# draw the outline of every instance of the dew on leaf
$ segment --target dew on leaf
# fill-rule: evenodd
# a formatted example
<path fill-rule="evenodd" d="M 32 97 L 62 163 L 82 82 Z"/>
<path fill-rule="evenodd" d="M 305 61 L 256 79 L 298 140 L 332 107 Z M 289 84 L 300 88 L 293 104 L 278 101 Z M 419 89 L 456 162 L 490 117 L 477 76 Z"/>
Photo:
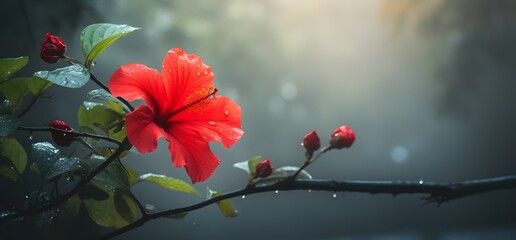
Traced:
<path fill-rule="evenodd" d="M 247 197 L 244 195 L 242 195 L 241 198 L 244 199 Z"/>
<path fill-rule="evenodd" d="M 418 181 L 418 184 L 422 185 L 423 183 L 424 185 L 424 181 L 421 177 Z"/>
<path fill-rule="evenodd" d="M 337 193 L 334 192 L 332 196 L 334 198 L 338 197 L 337 196 Z"/>
<path fill-rule="evenodd" d="M 274 193 L 277 193 L 275 194 L 279 193 L 279 190 L 275 190 Z"/>

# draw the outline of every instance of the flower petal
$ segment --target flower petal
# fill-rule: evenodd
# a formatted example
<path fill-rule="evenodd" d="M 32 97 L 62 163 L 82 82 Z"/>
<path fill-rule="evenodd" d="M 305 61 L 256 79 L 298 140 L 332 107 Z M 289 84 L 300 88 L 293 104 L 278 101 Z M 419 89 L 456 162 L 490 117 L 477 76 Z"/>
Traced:
<path fill-rule="evenodd" d="M 210 102 L 207 106 L 201 109 L 196 108 L 188 109 L 179 113 L 171 119 L 175 122 L 173 123 L 180 122 L 183 129 L 188 129 L 199 133 L 205 141 L 220 141 L 226 148 L 230 148 L 233 144 L 237 142 L 244 133 L 241 129 L 241 107 L 229 98 L 222 96 L 216 96 L 214 100 Z M 171 129 L 167 129 L 168 132 L 172 132 L 176 131 L 175 124 L 171 124 Z"/>
<path fill-rule="evenodd" d="M 205 180 L 212 175 L 213 172 L 219 164 L 220 160 L 212 152 L 207 141 L 204 140 L 197 132 L 193 132 L 182 128 L 182 126 L 177 126 L 172 136 L 170 133 L 167 138 L 169 142 L 169 150 L 174 164 L 177 168 L 184 166 L 188 174 L 191 179 L 192 183 L 201 182 Z"/>
<path fill-rule="evenodd" d="M 141 105 L 132 112 L 126 115 L 126 133 L 129 140 L 132 145 L 135 146 L 138 151 L 142 153 L 146 153 L 151 152 L 156 149 L 157 145 L 157 141 L 159 138 L 167 136 L 163 128 L 159 127 L 154 121 L 154 118 L 152 109 L 144 105 Z"/>
<path fill-rule="evenodd" d="M 207 92 L 213 85 L 213 81 L 214 77 L 210 67 L 204 64 L 201 58 L 193 54 L 186 54 L 184 50 L 175 48 L 168 52 L 163 61 L 163 65 L 162 74 L 165 87 L 170 104 L 166 111 L 171 112 L 187 104 L 192 98 L 204 97 L 198 93 L 201 93 Z"/>
<path fill-rule="evenodd" d="M 163 80 L 159 72 L 142 64 L 129 64 L 122 66 L 115 71 L 108 82 L 108 86 L 111 92 L 114 97 L 122 97 L 129 101 L 132 101 L 138 99 L 142 99 L 146 101 L 150 108 L 154 109 L 157 103 L 163 102 L 167 97 L 165 94 Z"/>

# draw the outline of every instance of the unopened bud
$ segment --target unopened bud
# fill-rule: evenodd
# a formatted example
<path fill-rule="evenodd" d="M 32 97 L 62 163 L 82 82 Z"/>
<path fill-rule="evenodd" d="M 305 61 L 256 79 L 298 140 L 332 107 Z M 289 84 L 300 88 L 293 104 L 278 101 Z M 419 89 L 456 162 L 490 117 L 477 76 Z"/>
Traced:
<path fill-rule="evenodd" d="M 271 175 L 273 170 L 273 169 L 269 160 L 268 159 L 261 162 L 256 165 L 255 176 L 257 178 L 265 178 Z"/>
<path fill-rule="evenodd" d="M 311 132 L 304 136 L 303 141 L 301 144 L 307 151 L 308 152 L 313 152 L 318 149 L 320 148 L 320 139 L 317 134 L 315 130 L 311 131 Z"/>
<path fill-rule="evenodd" d="M 64 53 L 66 50 L 66 45 L 62 39 L 60 37 L 52 35 L 51 34 L 47 32 L 46 37 L 42 44 L 42 46 L 40 50 L 40 55 L 41 59 L 48 63 L 56 63 L 59 59 L 64 57 Z"/>
<path fill-rule="evenodd" d="M 352 145 L 355 140 L 356 137 L 354 131 L 348 126 L 339 126 L 333 133 L 330 138 L 329 143 L 332 148 L 340 149 L 344 148 L 348 148 Z"/>
<path fill-rule="evenodd" d="M 60 146 L 69 146 L 73 141 L 75 137 L 74 130 L 69 125 L 62 121 L 58 120 L 54 120 L 53 122 L 48 125 L 48 126 L 51 130 L 51 132 L 52 138 L 55 143 Z M 58 131 L 61 130 L 63 131 Z"/>

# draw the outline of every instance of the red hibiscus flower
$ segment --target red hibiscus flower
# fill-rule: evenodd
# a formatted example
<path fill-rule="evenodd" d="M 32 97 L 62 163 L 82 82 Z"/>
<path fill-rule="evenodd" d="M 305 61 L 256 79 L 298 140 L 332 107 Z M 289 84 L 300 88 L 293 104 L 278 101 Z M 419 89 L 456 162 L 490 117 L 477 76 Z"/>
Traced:
<path fill-rule="evenodd" d="M 110 79 L 108 85 L 114 97 L 120 96 L 129 101 L 143 99 L 147 105 L 142 105 L 126 116 L 126 128 L 127 136 L 132 145 L 142 154 L 156 150 L 158 138 L 164 137 L 169 143 L 169 149 L 174 165 L 179 168 L 184 166 L 193 183 L 203 181 L 210 176 L 221 161 L 211 152 L 208 142 L 219 141 L 227 148 L 231 147 L 244 133 L 241 129 L 241 109 L 237 104 L 227 97 L 215 95 L 217 90 L 213 85 L 214 77 L 210 67 L 204 64 L 201 58 L 193 54 L 187 54 L 181 49 L 173 49 L 168 52 L 163 61 L 161 74 L 156 70 L 141 64 L 128 64 L 117 69 Z"/>

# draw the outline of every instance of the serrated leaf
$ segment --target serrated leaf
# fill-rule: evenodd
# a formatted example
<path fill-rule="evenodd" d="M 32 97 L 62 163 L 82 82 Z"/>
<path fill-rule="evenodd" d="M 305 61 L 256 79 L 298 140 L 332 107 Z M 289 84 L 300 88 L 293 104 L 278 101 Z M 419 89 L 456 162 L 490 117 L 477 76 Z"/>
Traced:
<path fill-rule="evenodd" d="M 122 196 L 125 206 L 115 204 L 115 195 L 113 192 L 109 192 L 110 196 L 107 199 L 99 201 L 91 199 L 87 199 L 83 200 L 84 204 L 91 219 L 96 223 L 101 226 L 108 227 L 120 228 L 129 224 L 131 221 L 120 215 L 119 211 L 128 211 L 128 213 L 124 213 L 124 215 L 129 216 L 138 216 L 139 212 L 138 208 L 134 200 L 125 194 Z"/>
<path fill-rule="evenodd" d="M 0 154 L 10 160 L 13 165 L 19 173 L 23 173 L 26 167 L 27 161 L 27 155 L 23 147 L 15 138 L 7 137 L 0 137 Z"/>
<path fill-rule="evenodd" d="M 5 114 L 0 116 L 0 136 L 3 137 L 7 136 L 17 129 L 19 127 L 20 123 L 20 119 L 14 116 Z"/>
<path fill-rule="evenodd" d="M 25 66 L 28 63 L 29 57 L 25 56 L 25 57 L 12 58 L 8 58 L 0 59 L 0 81 L 2 81 L 8 78 Z"/>
<path fill-rule="evenodd" d="M 253 157 L 248 160 L 240 162 L 233 164 L 234 167 L 241 169 L 247 172 L 250 176 L 253 175 L 256 170 L 256 165 L 260 162 L 262 161 L 262 156 L 256 156 L 254 157 Z"/>
<path fill-rule="evenodd" d="M 236 217 L 238 214 L 238 210 L 236 210 L 233 204 L 229 199 L 225 199 L 217 202 L 217 205 L 221 213 L 226 217 Z M 210 199 L 221 195 L 221 193 L 217 191 L 212 190 L 208 188 L 207 189 L 207 198 Z"/>
<path fill-rule="evenodd" d="M 0 166 L 0 174 L 14 181 L 20 180 L 20 177 L 18 173 L 13 167 L 5 166 Z"/>
<path fill-rule="evenodd" d="M 200 193 L 192 186 L 186 182 L 181 180 L 170 177 L 164 175 L 160 175 L 151 173 L 146 173 L 148 174 L 141 175 L 139 179 L 141 180 L 139 181 L 145 181 L 155 183 L 161 186 L 172 190 L 190 193 L 196 194 L 196 195 L 200 196 Z"/>
<path fill-rule="evenodd" d="M 93 24 L 86 27 L 81 33 L 81 43 L 83 54 L 86 59 L 86 66 L 90 66 L 94 59 L 99 55 L 112 44 L 116 41 L 121 37 L 127 35 L 127 34 L 139 29 L 139 28 L 132 27 L 127 25 L 120 25 L 105 23 L 101 23 L 97 24 Z"/>
<path fill-rule="evenodd" d="M 90 78 L 90 74 L 88 69 L 78 64 L 74 64 L 63 68 L 59 68 L 52 71 L 39 71 L 33 74 L 35 76 L 47 80 L 57 85 L 69 88 L 79 88 L 83 86 L 88 82 Z"/>

